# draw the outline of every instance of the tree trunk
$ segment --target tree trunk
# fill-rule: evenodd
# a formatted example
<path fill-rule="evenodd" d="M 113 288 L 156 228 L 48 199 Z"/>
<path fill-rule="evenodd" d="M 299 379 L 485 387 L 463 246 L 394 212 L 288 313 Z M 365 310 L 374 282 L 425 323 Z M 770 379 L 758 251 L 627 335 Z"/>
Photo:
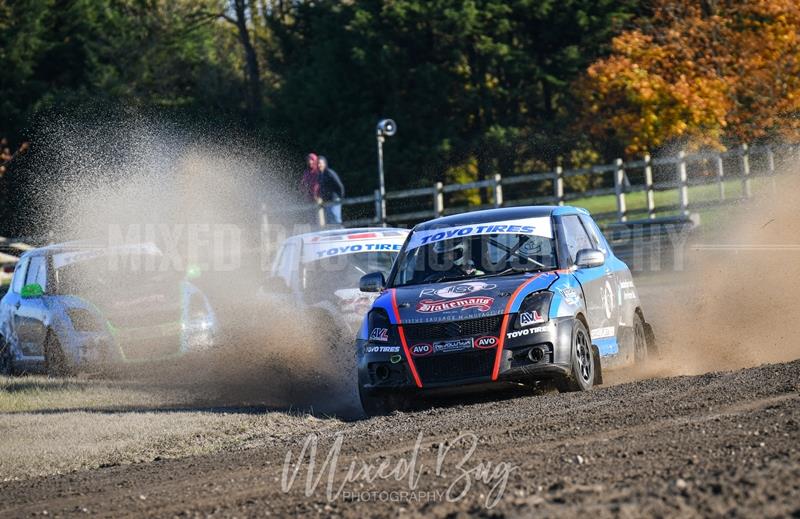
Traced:
<path fill-rule="evenodd" d="M 548 122 L 552 122 L 554 118 L 555 114 L 554 104 L 553 99 L 553 94 L 551 86 L 549 82 L 546 78 L 542 78 L 541 82 L 543 101 L 543 105 L 545 117 L 547 118 Z"/>
<path fill-rule="evenodd" d="M 261 92 L 260 73 L 256 53 L 251 41 L 249 31 L 247 25 L 246 0 L 230 0 L 235 10 L 235 23 L 238 29 L 239 37 L 245 53 L 246 65 L 247 87 L 247 108 L 249 117 L 251 122 L 255 122 L 259 116 L 261 109 Z"/>

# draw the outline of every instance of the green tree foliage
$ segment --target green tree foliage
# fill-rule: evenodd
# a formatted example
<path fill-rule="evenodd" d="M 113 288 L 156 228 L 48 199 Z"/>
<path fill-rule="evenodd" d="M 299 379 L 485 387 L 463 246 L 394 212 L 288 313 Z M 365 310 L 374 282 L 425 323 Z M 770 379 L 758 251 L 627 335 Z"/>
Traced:
<path fill-rule="evenodd" d="M 241 107 L 241 60 L 237 57 L 236 36 L 229 27 L 217 23 L 222 8 L 214 1 L 174 0 L 169 1 L 153 0 L 0 0 L 0 62 L 5 68 L 0 77 L 0 134 L 16 136 L 27 127 L 36 113 L 49 108 L 69 108 L 106 100 L 129 106 L 210 113 L 229 111 Z"/>
<path fill-rule="evenodd" d="M 51 108 L 77 107 L 89 101 L 115 103 L 215 121 L 219 114 L 229 114 L 259 131 L 277 135 L 286 149 L 297 154 L 299 170 L 304 152 L 314 150 L 327 155 L 353 194 L 368 193 L 375 187 L 374 127 L 379 117 L 393 117 L 400 130 L 385 146 L 389 189 L 428 184 L 434 180 L 465 181 L 485 178 L 495 173 L 511 174 L 556 165 L 570 166 L 575 147 L 588 148 L 575 121 L 580 116 L 570 84 L 595 60 L 607 53 L 611 39 L 635 13 L 640 0 L 353 0 L 347 1 L 221 0 L 0 0 L 0 59 L 6 73 L 0 76 L 0 134 L 18 139 L 35 115 Z"/>
<path fill-rule="evenodd" d="M 636 2 L 603 0 L 428 0 L 365 0 L 348 3 L 300 3 L 270 23 L 274 41 L 268 53 L 271 67 L 282 80 L 273 91 L 273 123 L 285 129 L 301 149 L 318 149 L 334 158 L 358 185 L 373 186 L 373 126 L 380 116 L 395 117 L 401 131 L 387 146 L 389 185 L 395 187 L 428 183 L 434 178 L 448 180 L 480 179 L 497 172 L 506 174 L 553 163 L 576 145 L 576 137 L 572 131 L 575 114 L 569 84 L 605 49 L 615 30 L 632 15 Z"/>

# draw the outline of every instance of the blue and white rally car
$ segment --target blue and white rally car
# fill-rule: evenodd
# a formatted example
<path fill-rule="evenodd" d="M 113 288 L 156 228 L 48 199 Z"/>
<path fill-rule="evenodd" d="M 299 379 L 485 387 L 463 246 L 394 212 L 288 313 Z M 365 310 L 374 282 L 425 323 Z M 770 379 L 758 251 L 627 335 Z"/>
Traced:
<path fill-rule="evenodd" d="M 159 361 L 213 348 L 218 322 L 206 296 L 181 273 L 163 266 L 163 253 L 152 243 L 101 246 L 84 243 L 67 243 L 29 250 L 20 257 L 13 275 L 10 288 L 0 302 L 0 374 L 24 371 L 44 371 L 52 375 L 69 374 L 84 368 L 99 368 L 149 361 Z"/>
<path fill-rule="evenodd" d="M 381 293 L 362 324 L 356 342 L 360 396 L 366 413 L 377 413 L 406 405 L 410 396 L 439 388 L 496 382 L 535 383 L 548 380 L 561 391 L 583 391 L 602 381 L 601 369 L 643 362 L 654 345 L 653 331 L 645 319 L 629 268 L 614 254 L 588 211 L 572 207 L 522 207 L 479 211 L 436 219 L 415 226 L 386 280 L 381 273 L 371 273 L 360 280 L 361 291 Z"/>

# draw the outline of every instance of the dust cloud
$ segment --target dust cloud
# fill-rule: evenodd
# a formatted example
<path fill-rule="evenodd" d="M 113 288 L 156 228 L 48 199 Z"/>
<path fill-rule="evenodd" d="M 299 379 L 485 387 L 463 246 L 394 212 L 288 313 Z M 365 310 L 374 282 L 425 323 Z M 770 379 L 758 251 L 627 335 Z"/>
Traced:
<path fill-rule="evenodd" d="M 723 210 L 721 229 L 704 233 L 690 241 L 687 253 L 688 272 L 664 276 L 669 281 L 653 289 L 658 294 L 648 302 L 656 304 L 645 308 L 646 316 L 657 324 L 656 333 L 660 357 L 650 361 L 647 366 L 615 377 L 619 381 L 660 376 L 688 375 L 788 361 L 800 358 L 800 320 L 797 309 L 800 286 L 800 212 L 797 205 L 800 182 L 790 170 L 779 178 L 774 192 L 767 184 L 758 192 L 757 199 Z"/>
<path fill-rule="evenodd" d="M 156 121 L 133 117 L 111 123 L 53 122 L 39 137 L 32 168 L 43 173 L 32 188 L 38 209 L 36 225 L 48 231 L 51 243 L 78 240 L 101 246 L 153 241 L 164 253 L 164 259 L 144 267 L 176 274 L 156 281 L 177 292 L 177 285 L 191 269 L 201 273 L 190 281 L 206 294 L 220 324 L 214 347 L 204 353 L 144 367 L 127 367 L 113 376 L 148 383 L 156 399 L 160 391 L 174 396 L 176 387 L 192 397 L 180 405 L 193 406 L 262 406 L 297 409 L 325 413 L 349 413 L 358 409 L 352 341 L 286 302 L 285 296 L 256 298 L 257 291 L 264 282 L 275 250 L 284 237 L 307 229 L 308 222 L 295 218 L 285 209 L 297 203 L 283 179 L 296 180 L 302 160 L 286 160 L 279 150 L 264 149 L 224 128 L 201 132 L 187 132 Z M 143 300 L 142 287 L 115 283 L 111 300 Z M 264 207 L 284 217 L 268 221 L 271 232 L 264 233 Z M 98 282 L 90 272 L 84 282 L 90 286 Z"/>
<path fill-rule="evenodd" d="M 284 230 L 265 240 L 262 216 L 264 206 L 287 208 L 295 202 L 282 179 L 296 177 L 297 162 L 284 159 L 278 150 L 259 151 L 257 146 L 225 129 L 191 134 L 136 118 L 109 124 L 54 123 L 41 137 L 33 168 L 47 173 L 32 186 L 39 210 L 36 223 L 50 232 L 51 241 L 88 240 L 103 244 L 127 241 L 153 241 L 167 252 L 172 270 L 183 274 L 193 265 L 201 265 L 202 276 L 194 281 L 208 296 L 221 324 L 216 346 L 204 355 L 120 374 L 149 384 L 154 395 L 180 388 L 193 397 L 182 403 L 191 406 L 259 405 L 345 415 L 359 412 L 351 337 L 288 303 L 280 293 L 262 300 L 254 297 L 266 276 L 271 256 L 280 240 L 309 223 L 291 215 L 269 223 Z M 798 180 L 785 174 L 774 197 L 763 190 L 761 199 L 728 210 L 723 230 L 690 244 L 687 272 L 671 276 L 678 283 L 658 285 L 655 303 L 645 308 L 646 315 L 655 322 L 660 355 L 643 368 L 609 376 L 611 383 L 641 378 L 696 374 L 790 360 L 800 357 L 800 323 L 796 309 L 800 278 L 800 214 L 797 210 Z"/>

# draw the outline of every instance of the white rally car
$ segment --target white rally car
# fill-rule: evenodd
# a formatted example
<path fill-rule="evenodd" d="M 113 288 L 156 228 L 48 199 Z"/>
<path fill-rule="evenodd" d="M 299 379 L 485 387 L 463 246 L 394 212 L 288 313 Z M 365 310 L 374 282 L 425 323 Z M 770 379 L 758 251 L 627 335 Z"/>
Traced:
<path fill-rule="evenodd" d="M 388 274 L 408 234 L 408 230 L 396 228 L 355 228 L 323 231 L 293 236 L 283 242 L 273 263 L 271 275 L 259 290 L 259 299 L 280 299 L 281 303 L 315 312 L 318 323 L 331 322 L 348 331 L 354 335 L 377 295 L 359 291 L 359 279 L 367 273 L 378 271 Z"/>

